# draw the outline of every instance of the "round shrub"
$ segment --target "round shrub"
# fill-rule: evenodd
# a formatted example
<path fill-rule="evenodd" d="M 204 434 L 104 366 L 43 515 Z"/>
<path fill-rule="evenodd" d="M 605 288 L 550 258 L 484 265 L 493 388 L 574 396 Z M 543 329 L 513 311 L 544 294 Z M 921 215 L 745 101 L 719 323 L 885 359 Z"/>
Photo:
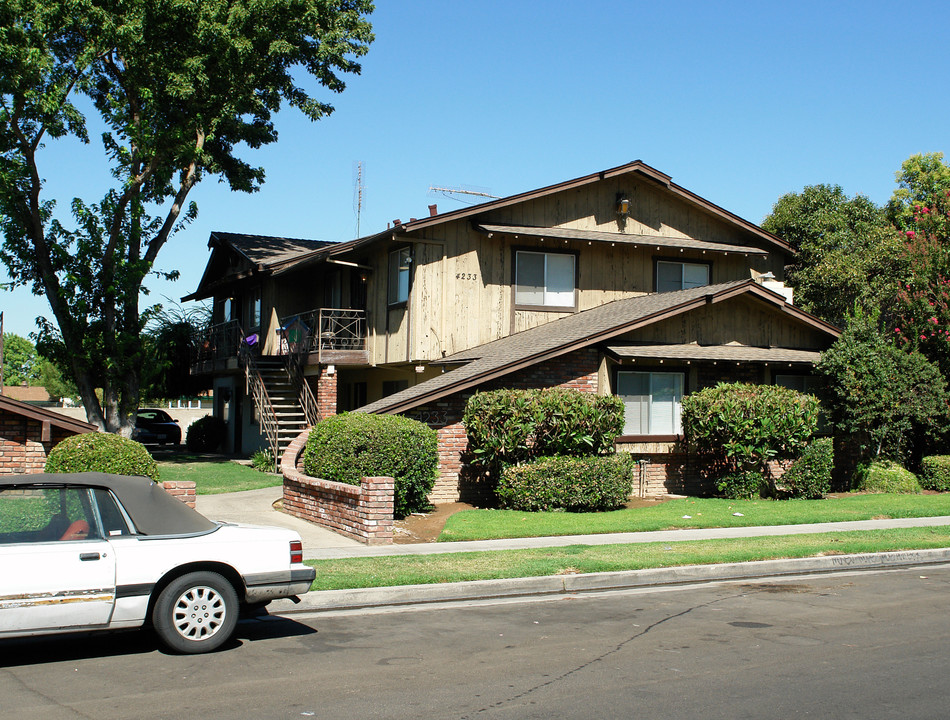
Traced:
<path fill-rule="evenodd" d="M 831 486 L 834 456 L 833 449 L 833 443 L 831 438 L 819 438 L 807 446 L 800 457 L 792 464 L 780 478 L 779 483 L 784 489 L 785 495 L 790 498 L 820 499 L 830 491 Z"/>
<path fill-rule="evenodd" d="M 860 491 L 890 493 L 919 493 L 921 488 L 915 475 L 891 460 L 877 460 L 867 465 L 860 465 L 855 473 L 856 489 Z"/>
<path fill-rule="evenodd" d="M 425 424 L 401 416 L 360 413 L 345 413 L 325 419 L 314 426 L 310 432 L 303 454 L 304 471 L 310 476 L 359 486 L 362 477 L 391 476 L 395 482 L 394 516 L 401 517 L 427 509 L 429 505 L 427 497 L 435 482 L 438 466 L 437 433 Z"/>
<path fill-rule="evenodd" d="M 935 456 L 927 456 L 922 459 L 921 466 L 921 474 L 919 478 L 920 484 L 923 489 L 944 492 L 950 491 L 950 456 L 945 455 Z"/>
<path fill-rule="evenodd" d="M 227 427 L 224 421 L 212 414 L 199 418 L 190 424 L 186 432 L 186 448 L 193 452 L 214 452 L 220 447 L 224 440 Z"/>
<path fill-rule="evenodd" d="M 502 508 L 526 511 L 547 511 L 561 509 L 576 512 L 587 512 L 614 509 L 624 504 L 632 489 L 633 460 L 629 454 L 623 453 L 618 455 L 579 457 L 560 456 L 541 458 L 532 462 L 505 468 L 500 479 L 496 493 Z"/>
<path fill-rule="evenodd" d="M 143 445 L 135 441 L 110 433 L 94 432 L 71 436 L 60 442 L 50 450 L 45 467 L 46 473 L 100 472 L 131 476 L 142 476 L 157 480 L 159 475 L 158 465 Z"/>

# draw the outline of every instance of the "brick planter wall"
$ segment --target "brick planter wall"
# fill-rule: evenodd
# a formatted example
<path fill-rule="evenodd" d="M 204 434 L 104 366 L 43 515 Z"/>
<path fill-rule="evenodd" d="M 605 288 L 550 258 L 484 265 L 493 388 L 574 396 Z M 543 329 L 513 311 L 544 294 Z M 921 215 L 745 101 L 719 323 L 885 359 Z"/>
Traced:
<path fill-rule="evenodd" d="M 393 543 L 394 481 L 392 477 L 375 477 L 363 478 L 360 487 L 306 476 L 302 470 L 302 454 L 309 431 L 304 431 L 290 444 L 280 460 L 283 477 L 283 509 L 290 514 L 328 528 L 341 534 L 371 545 Z"/>
<path fill-rule="evenodd" d="M 162 486 L 168 493 L 182 501 L 191 508 L 195 508 L 196 504 L 196 483 L 193 481 L 163 481 Z"/>

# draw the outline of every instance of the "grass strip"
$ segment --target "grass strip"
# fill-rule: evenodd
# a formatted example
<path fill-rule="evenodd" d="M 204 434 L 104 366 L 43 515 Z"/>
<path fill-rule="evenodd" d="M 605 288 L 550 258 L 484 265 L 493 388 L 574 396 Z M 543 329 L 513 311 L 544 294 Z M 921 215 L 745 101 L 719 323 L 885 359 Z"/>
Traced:
<path fill-rule="evenodd" d="M 159 461 L 159 480 L 164 481 L 195 481 L 198 495 L 206 495 L 249 490 L 282 485 L 282 475 L 261 472 L 251 467 L 237 463 L 225 458 L 213 458 L 195 455 L 176 455 L 173 459 Z"/>
<path fill-rule="evenodd" d="M 920 495 L 882 494 L 852 494 L 817 500 L 737 500 L 694 498 L 670 500 L 651 506 L 595 513 L 541 512 L 536 513 L 504 510 L 469 510 L 450 516 L 439 538 L 440 542 L 451 541 L 648 531 L 673 529 L 763 526 L 816 523 L 887 518 L 924 517 L 950 515 L 950 493 Z"/>
<path fill-rule="evenodd" d="M 950 526 L 825 533 L 805 535 L 593 546 L 587 545 L 519 550 L 452 553 L 433 555 L 409 555 L 306 561 L 317 570 L 312 590 L 328 590 L 458 582 L 462 581 L 645 569 L 701 564 L 714 564 L 815 556 L 950 547 Z"/>

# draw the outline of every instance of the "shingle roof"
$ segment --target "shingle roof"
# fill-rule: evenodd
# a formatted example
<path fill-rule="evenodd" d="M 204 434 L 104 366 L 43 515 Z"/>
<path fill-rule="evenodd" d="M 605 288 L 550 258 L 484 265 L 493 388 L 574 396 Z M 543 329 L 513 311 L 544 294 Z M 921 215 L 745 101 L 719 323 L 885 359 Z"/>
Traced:
<path fill-rule="evenodd" d="M 837 336 L 837 329 L 787 304 L 782 297 L 749 279 L 673 292 L 658 293 L 619 300 L 565 317 L 444 358 L 447 364 L 469 361 L 462 366 L 360 408 L 363 412 L 386 413 L 401 412 L 545 360 L 600 342 L 697 307 L 741 294 L 752 294 L 774 304 L 778 309 L 827 332 L 832 337 Z"/>
<path fill-rule="evenodd" d="M 270 236 L 229 233 L 216 231 L 211 234 L 210 245 L 216 241 L 228 245 L 246 257 L 249 261 L 260 269 L 285 261 L 316 250 L 337 244 L 333 242 Z"/>

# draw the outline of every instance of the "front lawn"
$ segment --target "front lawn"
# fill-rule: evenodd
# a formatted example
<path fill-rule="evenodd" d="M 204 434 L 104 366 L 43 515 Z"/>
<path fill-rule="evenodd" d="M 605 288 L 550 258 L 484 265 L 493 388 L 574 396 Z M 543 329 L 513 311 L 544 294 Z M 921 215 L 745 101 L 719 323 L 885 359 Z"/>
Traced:
<path fill-rule="evenodd" d="M 871 519 L 940 516 L 950 515 L 950 493 L 922 495 L 894 494 L 851 494 L 818 500 L 736 500 L 691 498 L 671 500 L 652 506 L 598 513 L 528 512 L 497 510 L 467 510 L 450 516 L 439 538 L 440 542 L 451 541 L 649 531 L 673 529 L 787 525 Z"/>
<path fill-rule="evenodd" d="M 950 526 L 825 533 L 785 536 L 596 546 L 582 545 L 537 549 L 335 559 L 306 561 L 318 571 L 312 590 L 327 590 L 443 583 L 478 580 L 631 570 L 703 564 L 713 564 L 837 554 L 864 553 L 950 547 Z"/>
<path fill-rule="evenodd" d="M 276 474 L 264 473 L 224 458 L 183 454 L 159 460 L 159 481 L 195 481 L 197 495 L 206 495 L 249 490 L 282 485 L 282 476 Z"/>

